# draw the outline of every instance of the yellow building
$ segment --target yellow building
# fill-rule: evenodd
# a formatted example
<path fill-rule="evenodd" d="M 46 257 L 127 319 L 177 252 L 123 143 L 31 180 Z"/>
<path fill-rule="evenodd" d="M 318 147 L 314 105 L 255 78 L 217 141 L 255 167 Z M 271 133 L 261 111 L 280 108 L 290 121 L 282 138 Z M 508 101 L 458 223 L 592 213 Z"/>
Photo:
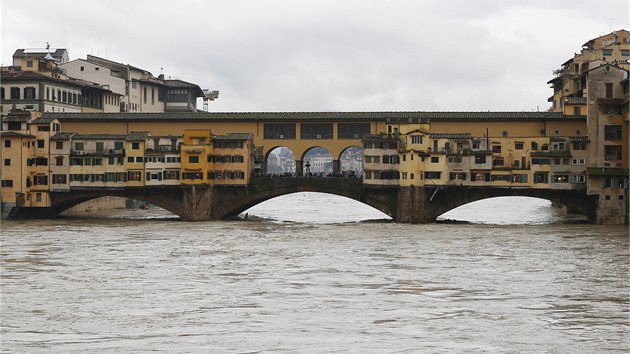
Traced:
<path fill-rule="evenodd" d="M 254 154 L 253 135 L 249 133 L 230 133 L 223 135 L 217 135 L 212 137 L 213 155 L 209 157 L 208 174 L 208 180 L 214 180 L 215 185 L 247 185 L 254 170 Z"/>
<path fill-rule="evenodd" d="M 210 171 L 214 171 L 214 163 L 211 159 L 214 151 L 212 141 L 212 132 L 208 129 L 183 130 L 183 143 L 181 147 L 181 173 L 182 177 L 181 184 L 186 185 L 210 184 L 214 179 L 209 179 L 208 175 Z"/>
<path fill-rule="evenodd" d="M 126 136 L 124 143 L 125 155 L 125 159 L 124 168 L 127 172 L 127 177 L 125 185 L 127 187 L 142 187 L 145 183 L 145 155 L 147 140 L 150 136 L 150 132 L 132 132 Z"/>

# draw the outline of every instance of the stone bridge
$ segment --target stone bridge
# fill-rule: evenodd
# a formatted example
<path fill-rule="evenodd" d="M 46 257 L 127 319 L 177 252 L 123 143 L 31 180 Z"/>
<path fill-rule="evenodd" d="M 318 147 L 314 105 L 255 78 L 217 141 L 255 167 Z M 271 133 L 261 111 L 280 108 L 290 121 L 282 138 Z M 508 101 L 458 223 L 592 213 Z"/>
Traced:
<path fill-rule="evenodd" d="M 586 215 L 592 221 L 595 217 L 596 200 L 586 195 L 585 191 L 518 188 L 446 186 L 423 187 L 373 186 L 364 185 L 361 179 L 345 178 L 303 178 L 281 177 L 271 178 L 263 177 L 252 179 L 248 186 L 165 186 L 128 188 L 74 188 L 69 192 L 51 192 L 52 206 L 47 208 L 26 208 L 14 207 L 8 218 L 42 218 L 53 217 L 71 207 L 92 199 L 107 196 L 124 197 L 150 203 L 165 209 L 179 216 L 186 221 L 197 221 L 227 219 L 233 218 L 254 205 L 275 197 L 297 192 L 319 192 L 347 197 L 371 206 L 392 217 L 396 222 L 411 223 L 433 223 L 439 215 L 468 203 L 488 198 L 504 196 L 526 196 L 546 199 L 566 206 L 568 210 Z"/>

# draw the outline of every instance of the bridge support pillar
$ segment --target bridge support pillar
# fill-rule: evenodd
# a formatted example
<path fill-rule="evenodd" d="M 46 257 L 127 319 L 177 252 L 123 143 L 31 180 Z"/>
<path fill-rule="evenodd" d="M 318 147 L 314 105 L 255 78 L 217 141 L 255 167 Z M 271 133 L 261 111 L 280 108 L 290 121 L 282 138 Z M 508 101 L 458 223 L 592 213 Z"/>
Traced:
<path fill-rule="evenodd" d="M 303 170 L 303 161 L 301 160 L 295 160 L 295 169 L 296 176 L 303 176 L 304 171 Z"/>
<path fill-rule="evenodd" d="M 427 193 L 426 188 L 410 186 L 408 187 L 400 187 L 398 193 L 398 203 L 396 217 L 396 222 L 409 223 L 415 224 L 420 223 L 428 223 L 436 221 L 427 214 Z"/>
<path fill-rule="evenodd" d="M 341 167 L 340 160 L 333 160 L 332 162 L 333 174 L 336 174 L 340 172 L 341 171 Z"/>
<path fill-rule="evenodd" d="M 212 220 L 214 219 L 213 214 L 215 194 L 214 188 L 212 186 L 202 185 L 193 185 L 188 188 L 182 189 L 181 210 L 180 217 L 185 221 L 201 221 Z"/>

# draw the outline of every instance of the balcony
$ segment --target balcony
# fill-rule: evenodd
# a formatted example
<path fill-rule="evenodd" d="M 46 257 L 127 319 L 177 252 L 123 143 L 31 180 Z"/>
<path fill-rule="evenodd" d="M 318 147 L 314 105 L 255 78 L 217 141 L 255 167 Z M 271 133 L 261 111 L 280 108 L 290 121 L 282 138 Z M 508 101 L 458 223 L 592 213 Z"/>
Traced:
<path fill-rule="evenodd" d="M 84 155 L 91 156 L 125 156 L 125 149 L 84 149 L 82 150 L 71 150 L 70 153 L 71 156 L 80 156 Z"/>

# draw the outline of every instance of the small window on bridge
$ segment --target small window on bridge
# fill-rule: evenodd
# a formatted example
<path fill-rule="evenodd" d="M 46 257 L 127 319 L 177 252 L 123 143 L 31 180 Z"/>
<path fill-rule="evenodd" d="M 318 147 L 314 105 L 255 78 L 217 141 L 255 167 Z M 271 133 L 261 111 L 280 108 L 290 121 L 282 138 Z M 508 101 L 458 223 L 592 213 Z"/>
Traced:
<path fill-rule="evenodd" d="M 264 123 L 264 139 L 296 139 L 296 125 L 293 123 Z"/>
<path fill-rule="evenodd" d="M 370 123 L 338 123 L 338 139 L 362 139 L 366 135 L 370 134 Z"/>
<path fill-rule="evenodd" d="M 332 123 L 302 123 L 300 127 L 300 139 L 333 139 L 333 127 Z"/>

